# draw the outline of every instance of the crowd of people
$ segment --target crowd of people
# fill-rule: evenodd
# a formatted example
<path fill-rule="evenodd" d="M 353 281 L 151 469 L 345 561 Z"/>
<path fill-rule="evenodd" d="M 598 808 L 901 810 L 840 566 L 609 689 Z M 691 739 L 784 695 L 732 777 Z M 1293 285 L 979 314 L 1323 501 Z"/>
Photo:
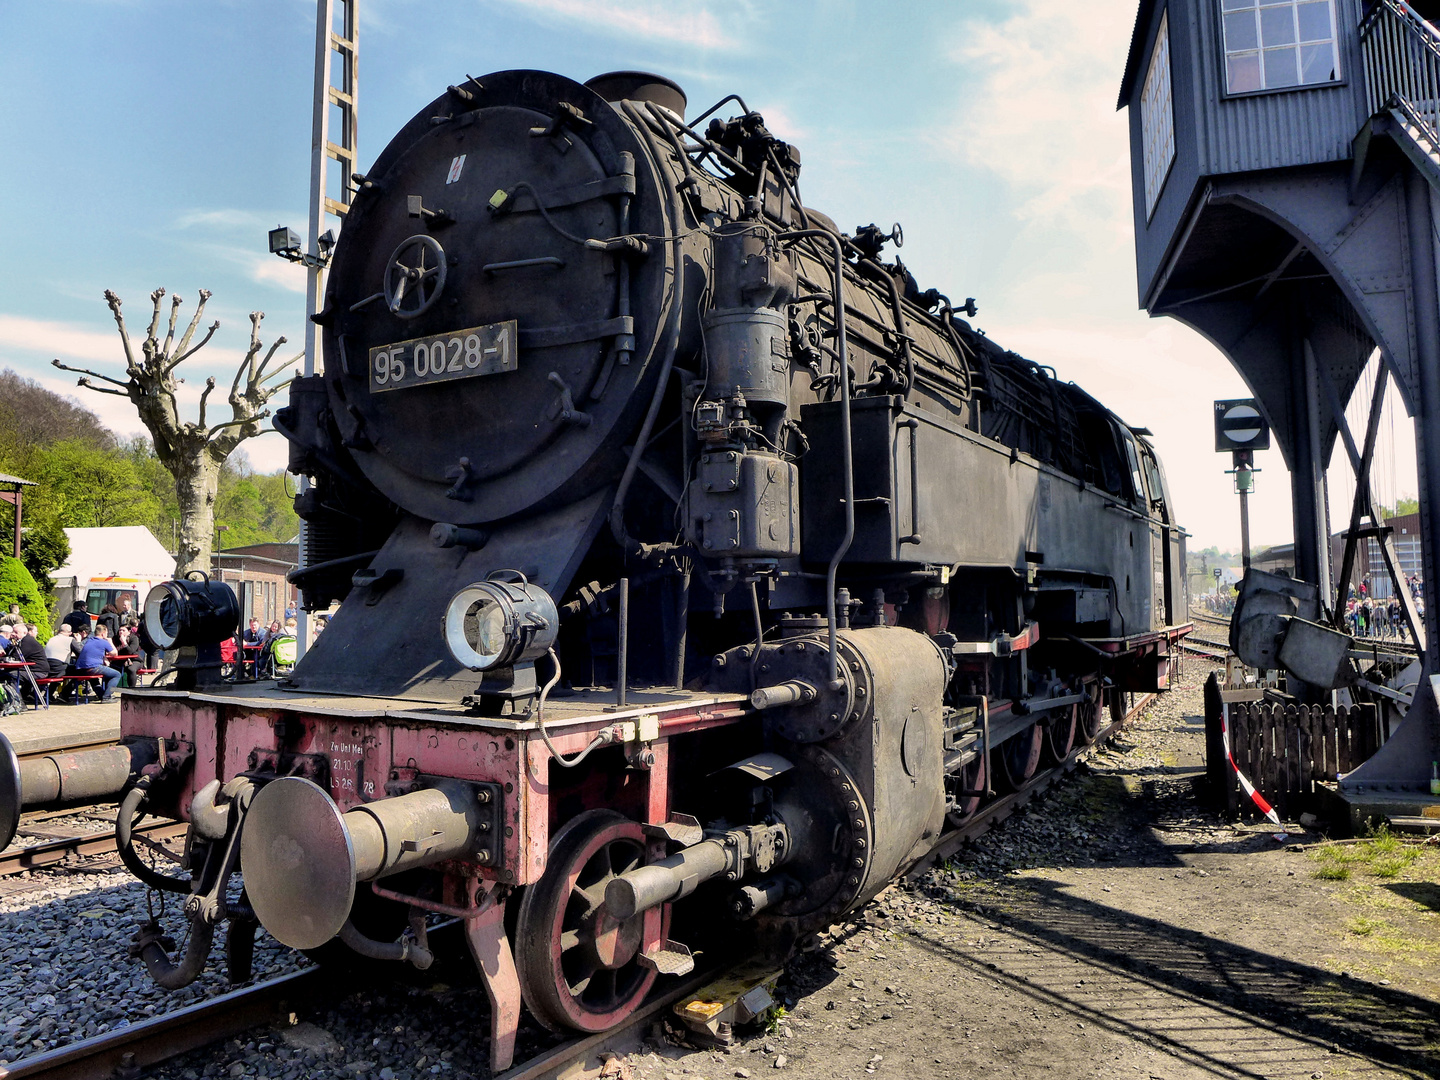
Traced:
<path fill-rule="evenodd" d="M 1370 579 L 1366 577 L 1359 584 L 1349 590 L 1344 617 L 1347 629 L 1355 637 L 1403 638 L 1409 635 L 1405 615 L 1399 598 L 1376 598 L 1371 593 Z M 1423 619 L 1424 613 L 1423 582 L 1418 576 L 1412 575 L 1405 581 L 1419 615 Z"/>
<path fill-rule="evenodd" d="M 88 676 L 88 680 L 66 679 L 50 700 L 69 704 L 76 700 L 81 682 L 99 679 L 98 696 L 101 702 L 109 701 L 122 678 L 131 686 L 142 685 L 143 673 L 154 668 L 156 650 L 145 634 L 131 596 L 123 595 L 92 619 L 84 601 L 77 601 L 53 633 L 42 637 L 39 626 L 24 621 L 18 604 L 12 604 L 8 612 L 0 618 L 0 653 L 7 662 L 28 664 L 30 679 L 15 677 L 11 683 L 33 696 L 41 679 Z"/>
<path fill-rule="evenodd" d="M 255 675 L 262 672 L 273 674 L 277 667 L 289 666 L 295 662 L 295 647 L 297 631 L 297 620 L 290 615 L 283 623 L 278 619 L 274 620 L 267 626 L 262 626 L 260 620 L 252 617 L 242 637 L 242 647 L 245 651 L 244 663 Z M 233 662 L 233 656 L 228 659 Z"/>
<path fill-rule="evenodd" d="M 76 702 L 82 683 L 94 683 L 100 702 L 108 702 L 121 682 L 130 687 L 143 686 L 145 677 L 157 670 L 160 651 L 146 634 L 132 594 L 123 593 L 93 617 L 84 600 L 76 601 L 53 634 L 43 633 L 38 625 L 26 622 L 17 603 L 0 617 L 0 661 L 15 665 L 4 670 L 0 688 L 17 701 L 32 699 L 40 690 L 40 680 L 59 678 L 48 699 L 69 704 Z M 222 662 L 235 674 L 270 677 L 296 663 L 297 622 L 295 607 L 288 606 L 283 621 L 277 618 L 264 627 L 258 618 L 251 618 L 243 634 L 221 643 Z M 325 625 L 323 614 L 315 622 L 314 633 L 318 635 Z M 85 680 L 66 676 L 89 676 Z"/>

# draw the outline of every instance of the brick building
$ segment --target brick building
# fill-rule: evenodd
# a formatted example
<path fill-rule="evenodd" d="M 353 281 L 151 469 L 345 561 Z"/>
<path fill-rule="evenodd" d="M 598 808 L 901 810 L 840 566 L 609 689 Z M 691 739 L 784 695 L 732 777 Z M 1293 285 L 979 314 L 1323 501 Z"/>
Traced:
<path fill-rule="evenodd" d="M 286 608 L 298 606 L 298 591 L 286 581 L 286 575 L 298 567 L 298 543 L 263 543 L 225 549 L 212 554 L 212 577 L 231 586 L 240 601 L 242 623 L 253 617 L 266 624 L 275 619 L 284 620 Z"/>

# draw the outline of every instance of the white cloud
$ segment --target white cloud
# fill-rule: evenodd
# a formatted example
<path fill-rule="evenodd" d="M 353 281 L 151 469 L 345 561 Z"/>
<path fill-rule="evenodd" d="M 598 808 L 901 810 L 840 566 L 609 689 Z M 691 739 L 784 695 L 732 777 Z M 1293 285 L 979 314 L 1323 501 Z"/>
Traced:
<path fill-rule="evenodd" d="M 663 2 L 656 0 L 491 0 L 521 9 L 528 16 L 580 24 L 590 31 L 672 45 L 683 45 L 699 49 L 734 50 L 740 43 L 722 28 L 722 20 L 704 4 L 674 0 Z M 724 22 L 733 24 L 734 19 L 727 16 Z"/>
<path fill-rule="evenodd" d="M 123 360 L 123 349 L 117 332 L 112 329 L 109 333 L 69 324 L 0 313 L 0 347 L 45 354 L 49 357 L 71 358 L 84 361 L 107 360 Z"/>
<path fill-rule="evenodd" d="M 303 266 L 272 256 L 248 256 L 246 260 L 250 266 L 250 275 L 253 280 L 267 284 L 277 285 L 289 291 L 304 295 L 307 290 L 307 271 Z"/>
<path fill-rule="evenodd" d="M 1072 212 L 1085 197 L 1101 192 L 1108 209 L 1123 209 L 1127 224 L 1130 201 L 1130 173 L 1126 116 L 1113 108 L 1126 53 L 1134 0 L 1101 0 L 1081 5 L 1068 0 L 1027 0 L 1001 22 L 965 21 L 951 57 L 980 73 L 979 95 L 968 97 L 959 122 L 948 133 L 949 142 L 973 164 L 992 170 L 1018 188 L 1033 193 L 1022 206 L 1022 216 L 1044 218 Z"/>

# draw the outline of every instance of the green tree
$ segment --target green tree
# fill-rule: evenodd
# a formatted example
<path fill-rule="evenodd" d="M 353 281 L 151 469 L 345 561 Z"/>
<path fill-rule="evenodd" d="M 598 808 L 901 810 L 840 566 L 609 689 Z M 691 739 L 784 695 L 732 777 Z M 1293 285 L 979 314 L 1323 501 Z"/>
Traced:
<path fill-rule="evenodd" d="M 39 458 L 36 478 L 46 490 L 47 501 L 54 500 L 67 527 L 107 527 L 148 523 L 154 519 L 158 506 L 154 494 L 142 485 L 130 460 L 121 453 L 92 447 L 80 441 L 68 440 L 48 448 Z"/>
<path fill-rule="evenodd" d="M 69 560 L 70 546 L 62 527 L 52 519 L 40 524 L 33 524 L 27 500 L 25 519 L 22 529 L 22 561 L 46 598 L 53 593 L 54 583 L 49 574 Z M 0 527 L 0 550 L 13 551 L 13 520 L 9 514 L 4 514 L 3 527 Z"/>
<path fill-rule="evenodd" d="M 50 608 L 43 598 L 35 580 L 22 561 L 11 556 L 0 557 L 0 609 L 8 610 L 10 604 L 17 603 L 21 604 L 21 615 L 28 622 L 34 623 L 44 631 L 50 628 Z"/>

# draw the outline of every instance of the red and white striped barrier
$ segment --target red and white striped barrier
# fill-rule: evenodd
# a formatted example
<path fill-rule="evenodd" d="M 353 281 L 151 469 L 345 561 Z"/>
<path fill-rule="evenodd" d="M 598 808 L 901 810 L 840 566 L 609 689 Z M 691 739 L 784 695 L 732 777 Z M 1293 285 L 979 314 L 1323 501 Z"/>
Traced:
<path fill-rule="evenodd" d="M 1221 713 L 1221 724 L 1223 748 L 1228 762 L 1242 789 L 1260 811 L 1278 828 L 1282 830 L 1280 836 L 1285 836 L 1282 824 L 1275 810 L 1254 787 L 1238 766 L 1233 756 L 1228 729 L 1228 716 L 1229 702 L 1223 702 Z"/>

